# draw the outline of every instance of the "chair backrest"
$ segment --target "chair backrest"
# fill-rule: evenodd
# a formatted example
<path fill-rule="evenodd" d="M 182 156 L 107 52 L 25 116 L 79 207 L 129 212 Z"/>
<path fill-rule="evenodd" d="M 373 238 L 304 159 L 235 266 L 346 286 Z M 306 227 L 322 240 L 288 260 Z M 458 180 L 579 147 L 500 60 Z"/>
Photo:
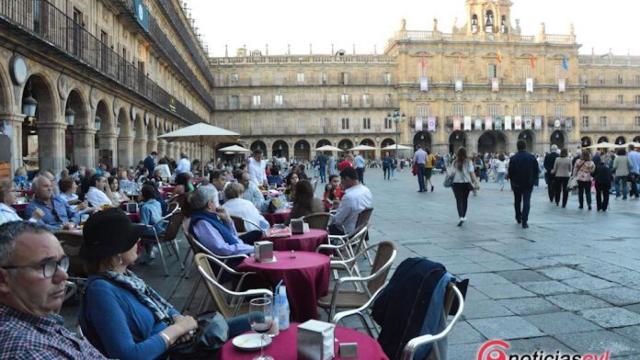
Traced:
<path fill-rule="evenodd" d="M 176 239 L 178 233 L 182 226 L 184 215 L 180 211 L 176 211 L 173 215 L 169 217 L 168 222 L 167 228 L 165 230 L 163 241 L 172 241 Z"/>
<path fill-rule="evenodd" d="M 356 229 L 357 229 L 363 226 L 368 226 L 373 210 L 373 208 L 366 208 L 359 213 L 358 216 L 356 224 Z"/>
<path fill-rule="evenodd" d="M 246 229 L 244 219 L 240 217 L 234 216 L 230 216 L 233 221 L 237 232 L 246 232 Z"/>
<path fill-rule="evenodd" d="M 224 264 L 215 258 L 201 253 L 195 254 L 195 263 L 204 281 L 211 296 L 216 304 L 218 311 L 226 318 L 233 316 L 233 310 L 231 306 L 227 301 L 228 290 L 223 285 L 218 282 L 216 274 L 213 272 L 210 261 L 219 263 L 217 265 Z"/>
<path fill-rule="evenodd" d="M 313 213 L 308 215 L 303 218 L 303 221 L 309 224 L 309 228 L 326 230 L 330 219 L 329 213 L 321 212 Z"/>
<path fill-rule="evenodd" d="M 384 285 L 389 272 L 394 261 L 397 255 L 397 248 L 394 242 L 390 241 L 383 241 L 379 243 L 369 246 L 365 251 L 373 247 L 377 247 L 376 253 L 371 271 L 371 275 L 375 274 L 377 275 L 366 284 L 371 294 L 375 293 L 378 289 Z"/>

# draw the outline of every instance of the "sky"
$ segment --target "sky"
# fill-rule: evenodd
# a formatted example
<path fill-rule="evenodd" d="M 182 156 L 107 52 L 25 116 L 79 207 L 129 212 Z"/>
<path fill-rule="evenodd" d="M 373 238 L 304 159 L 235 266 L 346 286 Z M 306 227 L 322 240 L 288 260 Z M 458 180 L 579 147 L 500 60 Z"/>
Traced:
<path fill-rule="evenodd" d="M 295 0 L 238 0 L 228 1 L 206 0 L 180 0 L 187 3 L 196 25 L 209 49 L 209 54 L 215 57 L 224 56 L 227 44 L 230 56 L 235 56 L 236 49 L 246 46 L 250 50 L 258 49 L 265 53 L 265 44 L 269 44 L 269 55 L 286 54 L 289 44 L 292 54 L 310 54 L 310 43 L 314 54 L 329 54 L 334 43 L 334 50 L 343 49 L 351 55 L 354 43 L 357 53 L 374 53 L 374 46 L 381 54 L 387 41 L 400 27 L 401 18 L 406 18 L 408 30 L 432 30 L 434 17 L 438 19 L 439 31 L 450 33 L 456 17 L 458 27 L 466 23 L 465 0 Z M 631 27 L 639 23 L 640 0 L 513 0 L 511 15 L 513 26 L 518 18 L 524 35 L 537 35 L 541 21 L 545 23 L 547 34 L 569 34 L 570 23 L 574 24 L 578 43 L 583 45 L 579 53 L 591 54 L 593 47 L 596 54 L 608 53 L 610 48 L 614 54 L 625 55 L 629 52 L 633 55 L 640 55 L 639 30 Z"/>

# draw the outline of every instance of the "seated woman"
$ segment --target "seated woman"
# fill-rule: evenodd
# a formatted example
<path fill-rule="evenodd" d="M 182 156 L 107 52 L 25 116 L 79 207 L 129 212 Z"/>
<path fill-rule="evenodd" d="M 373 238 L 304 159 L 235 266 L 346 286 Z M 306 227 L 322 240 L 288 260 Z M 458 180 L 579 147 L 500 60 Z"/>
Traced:
<path fill-rule="evenodd" d="M 323 201 L 326 211 L 337 208 L 337 206 L 344 195 L 344 191 L 340 184 L 340 179 L 338 175 L 331 175 L 329 178 L 329 183 L 326 185 L 324 194 L 323 195 Z"/>
<path fill-rule="evenodd" d="M 120 187 L 120 183 L 118 179 L 114 176 L 108 178 L 108 184 L 111 191 L 113 200 L 119 204 L 130 200 L 124 193 L 124 192 Z"/>
<path fill-rule="evenodd" d="M 298 183 L 299 179 L 297 172 L 292 172 L 286 177 L 285 182 L 286 186 L 284 191 L 284 195 L 287 197 L 288 201 L 294 201 L 295 197 L 295 185 Z"/>
<path fill-rule="evenodd" d="M 77 193 L 77 185 L 72 177 L 68 176 L 60 179 L 58 185 L 60 192 L 60 197 L 67 201 L 68 205 L 74 205 L 79 203 L 79 197 Z"/>
<path fill-rule="evenodd" d="M 7 180 L 2 180 L 0 183 L 0 225 L 7 222 L 18 221 L 24 220 L 18 215 L 16 210 L 12 206 L 16 201 L 13 183 Z M 28 220 L 31 222 L 36 222 L 44 216 L 44 212 L 40 209 L 36 209 L 32 214 L 32 218 Z"/>
<path fill-rule="evenodd" d="M 221 206 L 228 211 L 230 216 L 235 216 L 249 221 L 250 222 L 245 221 L 245 229 L 248 231 L 254 230 L 265 231 L 269 228 L 269 223 L 260 213 L 251 201 L 242 198 L 244 190 L 244 186 L 239 183 L 230 183 L 224 190 L 225 203 Z M 250 223 L 258 224 L 258 227 L 257 227 Z"/>
<path fill-rule="evenodd" d="M 176 176 L 175 184 L 176 184 L 174 191 L 174 195 L 179 195 L 192 192 L 196 189 L 195 188 L 192 183 L 192 175 L 189 173 L 181 173 Z"/>
<path fill-rule="evenodd" d="M 22 167 L 17 168 L 14 175 L 13 181 L 16 187 L 20 189 L 25 189 L 28 185 L 28 174 L 26 169 L 24 166 L 20 166 Z"/>
<path fill-rule="evenodd" d="M 87 282 L 83 300 L 79 313 L 79 322 L 84 334 L 91 343 L 107 357 L 123 359 L 154 359 L 166 357 L 168 351 L 172 345 L 190 340 L 198 325 L 194 317 L 182 315 L 158 293 L 127 268 L 135 262 L 137 255 L 137 243 L 144 230 L 143 226 L 132 224 L 127 216 L 121 210 L 113 208 L 93 214 L 84 226 L 83 231 L 84 241 L 80 253 L 86 263 L 90 276 Z M 227 320 L 229 327 L 229 338 L 249 329 L 249 324 L 245 316 Z"/>
<path fill-rule="evenodd" d="M 190 216 L 189 232 L 204 246 L 215 255 L 224 256 L 243 254 L 250 254 L 254 252 L 254 247 L 245 243 L 246 242 L 252 243 L 262 237 L 262 231 L 251 231 L 240 236 L 238 235 L 233 222 L 226 210 L 221 207 L 216 207 L 215 203 L 214 192 L 212 189 L 203 187 L 190 194 L 188 200 L 187 215 Z"/>
<path fill-rule="evenodd" d="M 110 207 L 117 207 L 121 204 L 118 202 L 113 200 L 113 195 L 107 181 L 105 177 L 96 174 L 90 179 L 89 184 L 89 189 L 86 194 L 85 198 L 91 206 L 98 208 L 107 206 Z"/>
<path fill-rule="evenodd" d="M 314 197 L 313 187 L 309 181 L 305 180 L 300 180 L 295 186 L 295 194 L 296 194 L 291 212 L 287 223 L 289 223 L 291 219 L 297 219 L 316 212 L 324 212 L 324 207 L 322 201 L 319 199 Z"/>

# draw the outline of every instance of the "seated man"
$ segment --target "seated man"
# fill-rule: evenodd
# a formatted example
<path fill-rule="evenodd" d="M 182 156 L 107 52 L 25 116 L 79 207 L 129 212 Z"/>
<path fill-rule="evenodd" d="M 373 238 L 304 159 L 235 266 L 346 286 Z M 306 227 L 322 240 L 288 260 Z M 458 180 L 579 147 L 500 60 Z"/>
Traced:
<path fill-rule="evenodd" d="M 94 175 L 91 179 L 89 184 L 90 186 L 88 191 L 86 195 L 86 199 L 92 207 L 100 208 L 105 206 L 112 207 L 118 207 L 121 203 L 114 201 L 112 193 L 107 180 L 104 176 Z"/>
<path fill-rule="evenodd" d="M 84 339 L 78 337 L 63 326 L 63 319 L 57 313 L 63 304 L 69 262 L 58 240 L 43 226 L 27 222 L 10 222 L 0 226 L 0 324 L 0 359 L 105 359 L 103 355 Z"/>
<path fill-rule="evenodd" d="M 245 243 L 245 241 L 252 243 L 262 237 L 262 231 L 251 231 L 239 237 L 234 224 L 226 210 L 223 208 L 215 206 L 213 190 L 206 188 L 198 188 L 194 193 L 190 195 L 188 202 L 191 213 L 189 228 L 189 232 L 204 246 L 215 255 L 224 256 L 243 254 L 250 254 L 254 252 L 254 247 Z"/>
<path fill-rule="evenodd" d="M 373 206 L 372 194 L 368 188 L 361 184 L 358 179 L 358 175 L 356 171 L 353 167 L 345 167 L 340 174 L 341 180 L 345 193 L 334 217 L 329 228 L 329 233 L 333 235 L 342 235 L 352 233 L 355 229 L 359 214 L 364 210 Z"/>
<path fill-rule="evenodd" d="M 217 199 L 219 204 L 224 204 L 224 189 L 228 182 L 227 178 L 227 174 L 226 170 L 215 170 L 210 173 L 210 184 L 215 188 L 216 192 Z"/>
<path fill-rule="evenodd" d="M 72 209 L 66 201 L 59 197 L 53 195 L 53 185 L 50 180 L 43 176 L 39 176 L 34 179 L 32 186 L 34 193 L 34 198 L 28 206 L 26 210 L 26 216 L 31 219 L 35 211 L 39 209 L 45 213 L 37 223 L 44 225 L 52 231 L 71 228 L 75 224 L 79 224 L 79 214 Z"/>
<path fill-rule="evenodd" d="M 231 183 L 226 187 L 224 191 L 226 202 L 222 207 L 227 210 L 230 216 L 234 216 L 250 221 L 245 223 L 245 228 L 247 231 L 256 230 L 260 230 L 260 231 L 269 229 L 269 222 L 265 219 L 251 202 L 242 198 L 244 190 L 243 185 L 238 183 Z M 253 224 L 259 225 L 257 227 L 253 225 Z"/>
<path fill-rule="evenodd" d="M 251 202 L 259 210 L 257 211 L 263 212 L 267 210 L 268 204 L 259 188 L 250 178 L 249 173 L 245 171 L 241 175 L 237 181 L 244 186 L 244 193 L 243 198 Z"/>

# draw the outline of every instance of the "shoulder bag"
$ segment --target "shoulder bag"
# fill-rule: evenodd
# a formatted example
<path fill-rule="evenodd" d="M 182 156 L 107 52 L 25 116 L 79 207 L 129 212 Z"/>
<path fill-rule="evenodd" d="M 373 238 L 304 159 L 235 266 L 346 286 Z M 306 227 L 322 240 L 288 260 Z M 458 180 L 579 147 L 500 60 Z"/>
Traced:
<path fill-rule="evenodd" d="M 569 180 L 568 183 L 567 188 L 570 192 L 571 191 L 575 190 L 578 186 L 578 174 L 584 166 L 586 163 L 586 161 L 582 160 L 583 162 L 580 167 L 575 173 L 575 175 L 572 175 Z"/>

